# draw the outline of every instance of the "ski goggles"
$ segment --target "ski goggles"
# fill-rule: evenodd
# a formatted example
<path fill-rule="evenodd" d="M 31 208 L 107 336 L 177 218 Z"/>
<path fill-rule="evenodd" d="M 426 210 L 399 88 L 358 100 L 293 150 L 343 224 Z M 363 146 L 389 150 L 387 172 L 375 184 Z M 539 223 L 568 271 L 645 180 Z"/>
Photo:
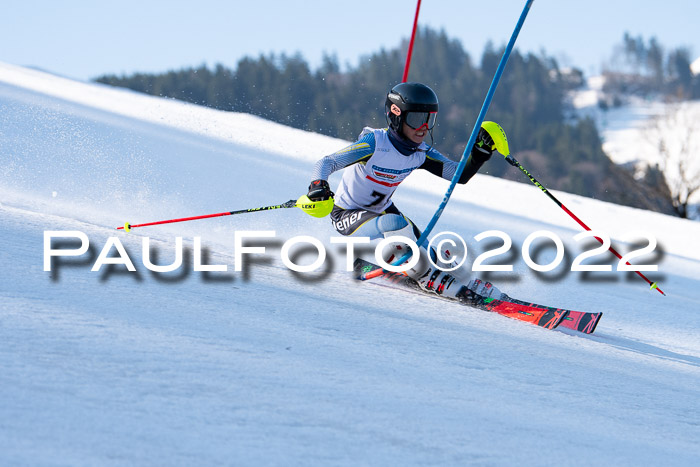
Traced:
<path fill-rule="evenodd" d="M 436 122 L 437 112 L 408 112 L 405 117 L 405 123 L 413 129 L 417 130 L 425 127 L 429 130 L 432 130 Z"/>

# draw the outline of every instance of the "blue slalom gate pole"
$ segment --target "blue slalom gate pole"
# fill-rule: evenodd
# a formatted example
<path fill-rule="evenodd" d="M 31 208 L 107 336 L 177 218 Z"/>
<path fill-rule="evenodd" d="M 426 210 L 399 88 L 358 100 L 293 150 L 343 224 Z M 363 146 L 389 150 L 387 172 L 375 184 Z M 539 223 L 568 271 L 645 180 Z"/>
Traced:
<path fill-rule="evenodd" d="M 442 214 L 465 167 L 471 150 L 475 142 L 477 134 L 483 122 L 502 74 L 526 17 L 534 0 L 527 0 L 526 4 L 522 12 L 508 44 L 501 59 L 484 101 L 469 139 L 462 156 L 460 162 L 440 205 L 425 229 L 416 242 L 419 247 L 425 243 L 429 235 Z M 385 271 L 378 269 L 370 273 L 362 276 L 361 279 L 365 280 L 382 275 Z M 410 258 L 411 254 L 410 248 L 407 253 L 395 261 L 392 265 L 398 265 Z"/>

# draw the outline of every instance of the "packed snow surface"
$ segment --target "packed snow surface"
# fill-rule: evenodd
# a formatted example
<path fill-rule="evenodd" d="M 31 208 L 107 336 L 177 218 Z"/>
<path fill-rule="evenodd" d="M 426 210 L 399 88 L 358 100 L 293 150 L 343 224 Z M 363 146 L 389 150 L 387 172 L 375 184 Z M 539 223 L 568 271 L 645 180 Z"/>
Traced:
<path fill-rule="evenodd" d="M 587 260 L 583 264 L 612 264 L 612 272 L 570 272 L 573 259 L 596 244 L 573 239 L 581 227 L 536 187 L 480 175 L 456 189 L 434 232 L 458 232 L 468 243 L 467 275 L 476 256 L 503 244 L 496 237 L 478 242 L 473 237 L 490 229 L 504 232 L 514 241 L 509 250 L 485 263 L 514 265 L 513 272 L 478 273 L 514 297 L 604 315 L 594 335 L 545 329 L 460 305 L 354 280 L 346 270 L 343 250 L 329 239 L 337 237 L 328 219 L 316 219 L 292 208 L 135 229 L 128 234 L 116 226 L 279 204 L 305 194 L 314 160 L 343 147 L 347 142 L 282 126 L 250 115 L 221 112 L 95 84 L 72 81 L 35 70 L 0 64 L 0 388 L 0 463 L 4 465 L 221 464 L 248 465 L 417 465 L 698 465 L 700 451 L 700 223 L 556 192 L 557 197 L 590 226 L 609 236 L 623 254 L 657 240 L 654 250 L 631 262 L 658 266 L 658 271 L 644 272 L 668 294 L 665 298 L 633 273 L 616 272 L 617 260 L 610 253 Z M 427 225 L 449 183 L 417 172 L 396 192 L 395 203 L 420 226 Z M 521 248 L 528 236 L 543 229 L 553 233 L 565 243 L 565 261 L 552 272 L 536 273 L 524 262 Z M 325 244 L 329 256 L 320 271 L 295 274 L 281 260 L 281 244 L 299 234 L 313 236 Z M 52 231 L 82 232 L 90 248 L 80 256 L 54 258 L 45 272 L 45 237 Z M 250 254 L 240 272 L 235 237 L 246 231 L 276 233 L 252 242 L 267 252 Z M 144 261 L 166 266 L 177 260 L 177 237 L 183 238 L 184 262 L 171 273 L 150 271 Z M 543 239 L 529 250 L 540 265 L 552 261 L 553 243 Z M 48 246 L 65 251 L 77 249 L 81 241 L 66 234 Z M 196 238 L 202 241 L 202 264 L 227 271 L 195 271 Z M 317 257 L 314 249 L 297 251 L 297 264 L 309 264 Z M 128 272 L 120 246 L 137 271 Z M 496 155 L 488 164 L 504 164 Z M 535 176 L 546 185 L 546 172 Z"/>

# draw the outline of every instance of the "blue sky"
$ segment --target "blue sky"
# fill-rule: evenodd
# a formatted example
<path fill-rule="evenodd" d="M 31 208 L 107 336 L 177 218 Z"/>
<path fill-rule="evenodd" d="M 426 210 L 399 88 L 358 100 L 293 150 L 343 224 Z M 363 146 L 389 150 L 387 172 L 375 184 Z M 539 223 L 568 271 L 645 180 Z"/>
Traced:
<path fill-rule="evenodd" d="M 313 68 L 319 65 L 323 53 L 335 53 L 342 64 L 356 66 L 361 57 L 384 48 L 395 48 L 402 37 L 409 37 L 417 0 L 355 0 L 351 2 L 308 0 L 301 2 L 261 0 L 253 1 L 171 1 L 127 0 L 115 2 L 71 0 L 57 1 L 4 1 L 0 20 L 0 61 L 20 65 L 33 66 L 73 78 L 86 80 L 105 73 L 157 72 L 203 64 L 211 66 L 217 63 L 233 68 L 242 57 L 272 53 L 300 53 Z M 602 62 L 610 57 L 614 45 L 620 42 L 625 31 L 648 39 L 654 36 L 667 48 L 690 46 L 693 58 L 700 56 L 700 35 L 696 31 L 700 17 L 700 2 L 688 0 L 645 1 L 619 0 L 536 0 L 515 46 L 522 51 L 545 51 L 565 65 L 575 65 L 588 74 L 597 73 Z M 499 45 L 506 43 L 526 0 L 423 0 L 418 24 L 445 30 L 449 37 L 459 40 L 473 58 L 479 58 L 488 39 Z"/>

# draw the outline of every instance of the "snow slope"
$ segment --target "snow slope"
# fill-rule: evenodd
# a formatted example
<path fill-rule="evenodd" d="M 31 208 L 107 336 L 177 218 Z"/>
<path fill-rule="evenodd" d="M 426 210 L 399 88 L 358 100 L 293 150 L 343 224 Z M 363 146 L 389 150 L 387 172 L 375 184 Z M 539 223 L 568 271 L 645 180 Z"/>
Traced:
<path fill-rule="evenodd" d="M 556 196 L 589 225 L 607 232 L 622 252 L 631 249 L 625 237 L 637 230 L 658 238 L 656 253 L 638 259 L 660 265 L 652 274 L 669 296 L 650 292 L 642 280 L 617 273 L 571 273 L 563 267 L 549 274 L 536 274 L 525 265 L 518 250 L 530 233 L 544 229 L 556 233 L 566 244 L 568 264 L 583 249 L 573 238 L 579 226 L 536 188 L 479 175 L 465 187 L 458 187 L 435 230 L 459 232 L 468 242 L 471 260 L 485 248 L 473 236 L 496 228 L 513 238 L 512 251 L 493 262 L 515 264 L 513 273 L 490 273 L 489 278 L 514 297 L 605 314 L 594 335 L 546 330 L 478 310 L 351 280 L 327 219 L 312 219 L 295 208 L 140 229 L 128 234 L 113 229 L 127 221 L 136 223 L 281 203 L 304 193 L 313 162 L 347 142 L 289 128 L 244 114 L 226 113 L 0 64 L 0 343 L 0 462 L 5 465 L 86 464 L 385 465 L 389 464 L 580 465 L 696 464 L 700 456 L 700 269 L 700 224 L 557 192 Z M 415 173 L 397 193 L 396 204 L 419 225 L 426 225 L 449 183 Z M 326 243 L 330 257 L 323 272 L 294 274 L 280 262 L 279 244 L 295 235 L 312 235 Z M 50 273 L 43 270 L 44 231 L 79 230 L 88 236 L 91 248 L 84 256 L 58 259 Z M 234 232 L 274 230 L 277 235 L 244 271 L 235 272 Z M 187 251 L 185 264 L 172 273 L 153 273 L 143 265 L 142 242 L 148 237 L 159 265 L 175 259 L 175 236 L 183 236 Z M 90 270 L 110 236 L 120 239 L 138 272 L 117 265 Z M 227 265 L 228 272 L 194 272 L 190 256 L 195 236 L 205 244 L 205 264 Z M 545 248 L 537 261 L 547 263 L 554 252 Z M 535 174 L 545 185 L 547 174 Z"/>

